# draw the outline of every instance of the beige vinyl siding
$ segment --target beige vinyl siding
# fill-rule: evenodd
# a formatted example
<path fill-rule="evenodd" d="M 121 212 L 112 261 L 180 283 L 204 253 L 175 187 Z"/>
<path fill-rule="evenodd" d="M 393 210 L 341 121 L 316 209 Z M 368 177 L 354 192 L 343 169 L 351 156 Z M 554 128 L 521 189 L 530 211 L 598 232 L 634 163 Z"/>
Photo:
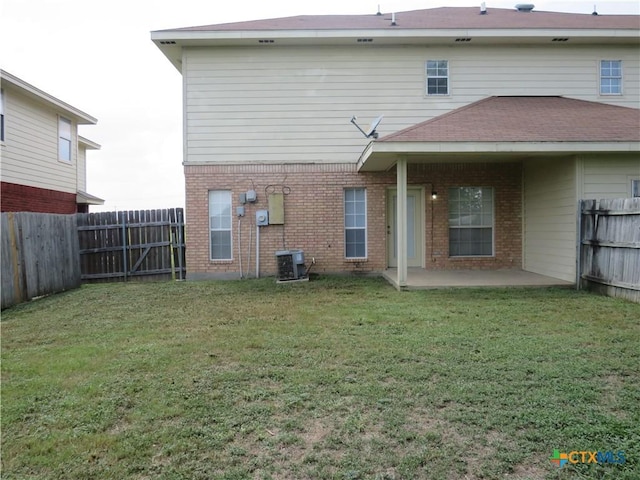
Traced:
<path fill-rule="evenodd" d="M 631 196 L 631 178 L 640 179 L 640 157 L 636 155 L 629 155 L 627 156 L 589 157 L 582 159 L 582 171 L 583 183 L 581 197 L 585 199 L 624 198 Z"/>
<path fill-rule="evenodd" d="M 577 209 L 575 176 L 576 162 L 571 158 L 556 158 L 545 160 L 532 160 L 524 163 L 524 242 L 523 246 L 524 270 L 568 281 L 575 281 L 576 243 L 576 213 Z"/>
<path fill-rule="evenodd" d="M 58 161 L 58 116 L 57 112 L 9 88 L 5 88 L 5 144 L 2 151 L 2 180 L 7 182 L 72 193 L 76 191 L 77 124 L 72 121 L 71 162 Z"/>
<path fill-rule="evenodd" d="M 551 45 L 526 47 L 460 45 L 449 47 L 378 47 L 374 45 L 347 47 L 281 47 L 270 45 L 260 47 L 186 48 L 182 57 L 185 92 L 185 146 L 187 163 L 214 162 L 228 163 L 243 162 L 355 162 L 368 142 L 349 121 L 354 114 L 365 130 L 376 116 L 385 115 L 377 131 L 383 136 L 491 95 L 562 95 L 574 98 L 636 107 L 640 102 L 640 62 L 633 47 Z M 610 58 L 623 60 L 625 95 L 599 97 L 599 60 Z M 450 74 L 450 96 L 429 96 L 425 95 L 425 62 L 430 59 L 448 59 Z"/>
<path fill-rule="evenodd" d="M 77 166 L 77 189 L 82 191 L 87 192 L 86 183 L 86 149 L 82 146 L 78 145 Z"/>

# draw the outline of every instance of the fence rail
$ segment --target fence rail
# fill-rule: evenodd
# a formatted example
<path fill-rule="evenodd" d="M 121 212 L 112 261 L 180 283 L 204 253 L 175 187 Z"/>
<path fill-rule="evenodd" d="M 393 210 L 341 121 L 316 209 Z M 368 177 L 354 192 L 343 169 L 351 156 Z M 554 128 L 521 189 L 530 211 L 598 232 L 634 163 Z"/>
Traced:
<path fill-rule="evenodd" d="M 186 275 L 184 232 L 184 212 L 182 208 L 173 209 L 77 214 L 77 225 L 80 249 L 81 279 L 87 282 L 114 281 L 125 281 L 133 277 L 141 280 L 184 279 Z"/>
<path fill-rule="evenodd" d="M 2 280 L 1 308 L 3 309 L 34 298 L 78 287 L 81 283 L 78 237 L 76 231 L 76 220 L 74 215 L 63 215 L 23 212 L 1 214 Z"/>
<path fill-rule="evenodd" d="M 580 238 L 579 279 L 581 287 L 602 292 L 608 295 L 623 298 L 640 303 L 640 198 L 621 199 L 582 200 L 580 207 Z"/>

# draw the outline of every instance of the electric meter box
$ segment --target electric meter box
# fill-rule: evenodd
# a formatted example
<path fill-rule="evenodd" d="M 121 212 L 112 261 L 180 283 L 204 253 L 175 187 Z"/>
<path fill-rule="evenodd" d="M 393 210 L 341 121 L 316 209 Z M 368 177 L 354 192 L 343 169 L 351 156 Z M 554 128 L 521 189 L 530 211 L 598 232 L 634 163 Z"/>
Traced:
<path fill-rule="evenodd" d="M 269 225 L 269 221 L 268 210 L 257 210 L 256 213 L 256 225 L 259 226 L 265 226 Z"/>

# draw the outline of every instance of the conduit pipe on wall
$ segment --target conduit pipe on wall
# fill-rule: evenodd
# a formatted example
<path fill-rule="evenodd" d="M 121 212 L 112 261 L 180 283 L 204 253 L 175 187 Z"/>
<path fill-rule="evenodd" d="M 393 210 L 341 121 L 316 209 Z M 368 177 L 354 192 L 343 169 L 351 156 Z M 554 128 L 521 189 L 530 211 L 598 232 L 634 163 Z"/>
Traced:
<path fill-rule="evenodd" d="M 244 278 L 243 274 L 242 257 L 241 236 L 241 217 L 238 217 L 238 247 L 239 259 L 240 275 L 240 279 Z"/>
<path fill-rule="evenodd" d="M 256 224 L 256 274 L 256 278 L 259 278 L 259 257 L 260 259 L 259 248 L 260 226 Z"/>

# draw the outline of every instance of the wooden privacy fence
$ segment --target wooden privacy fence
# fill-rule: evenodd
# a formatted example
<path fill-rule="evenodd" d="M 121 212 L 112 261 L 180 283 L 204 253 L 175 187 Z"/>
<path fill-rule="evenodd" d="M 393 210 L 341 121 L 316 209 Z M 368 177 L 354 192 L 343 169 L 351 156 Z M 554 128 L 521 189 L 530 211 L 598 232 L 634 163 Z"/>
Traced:
<path fill-rule="evenodd" d="M 2 309 L 41 296 L 79 287 L 81 283 L 81 276 L 79 258 L 79 249 L 75 216 L 24 212 L 14 213 L 10 212 L 1 214 L 1 240 L 2 256 L 1 265 Z"/>
<path fill-rule="evenodd" d="M 611 296 L 620 297 L 640 303 L 640 198 L 621 199 L 582 200 L 580 207 L 580 223 L 579 286 L 601 292 Z"/>
<path fill-rule="evenodd" d="M 83 281 L 89 282 L 108 281 L 125 281 L 131 278 L 150 280 L 169 279 L 184 279 L 186 275 L 184 233 L 184 212 L 182 208 L 173 209 L 77 214 L 77 225 L 80 250 L 80 264 Z"/>

